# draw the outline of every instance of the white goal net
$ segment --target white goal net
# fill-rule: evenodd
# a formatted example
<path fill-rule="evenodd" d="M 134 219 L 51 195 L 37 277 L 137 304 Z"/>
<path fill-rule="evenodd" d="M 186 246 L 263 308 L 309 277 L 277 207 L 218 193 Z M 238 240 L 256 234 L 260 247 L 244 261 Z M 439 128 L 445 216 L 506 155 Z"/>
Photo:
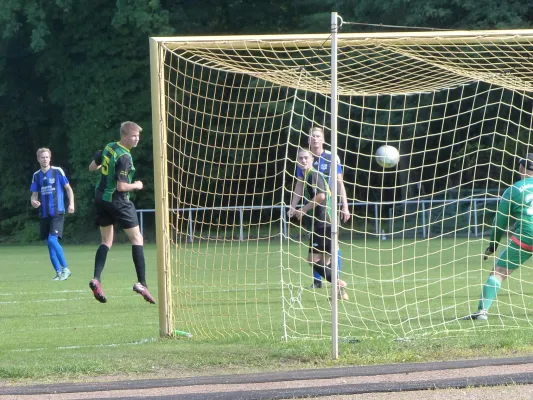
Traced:
<path fill-rule="evenodd" d="M 346 282 L 349 299 L 338 303 L 338 331 L 340 337 L 378 336 L 405 337 L 421 334 L 476 329 L 481 325 L 459 319 L 476 309 L 480 294 L 494 261 L 481 262 L 499 197 L 517 178 L 517 159 L 529 152 L 533 119 L 533 31 L 450 32 L 398 34 L 339 34 L 337 59 L 338 83 L 337 150 L 352 218 L 339 226 L 340 278 Z M 324 128 L 326 149 L 331 140 L 331 66 L 330 35 L 151 38 L 158 233 L 161 332 L 186 331 L 203 338 L 257 337 L 276 338 L 320 338 L 332 336 L 331 286 L 325 281 L 321 288 L 310 288 L 314 274 L 308 261 L 309 225 L 286 217 L 296 181 L 296 156 L 299 146 L 308 146 L 308 130 L 315 125 Z M 504 283 L 491 309 L 488 323 L 492 329 L 532 326 L 533 272 L 526 262 Z M 401 156 L 397 168 L 380 168 L 372 155 L 384 143 L 398 148 Z M 508 243 L 503 238 L 500 249 Z"/>

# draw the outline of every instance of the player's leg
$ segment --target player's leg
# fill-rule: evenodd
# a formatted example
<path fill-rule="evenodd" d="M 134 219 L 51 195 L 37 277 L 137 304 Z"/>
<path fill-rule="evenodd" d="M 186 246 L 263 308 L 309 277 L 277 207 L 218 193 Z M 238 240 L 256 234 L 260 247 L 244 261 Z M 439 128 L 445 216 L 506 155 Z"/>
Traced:
<path fill-rule="evenodd" d="M 62 281 L 67 279 L 72 274 L 68 266 L 64 252 L 64 251 L 59 241 L 62 237 L 64 222 L 64 215 L 62 214 L 51 217 L 50 222 L 50 226 L 49 241 L 54 249 L 56 255 L 62 270 L 61 272 L 60 279 Z"/>
<path fill-rule="evenodd" d="M 494 300 L 495 299 L 503 281 L 531 257 L 531 253 L 521 249 L 514 242 L 510 242 L 508 246 L 502 251 L 496 260 L 494 269 L 484 285 L 478 305 L 478 310 L 484 310 L 488 311 Z"/>
<path fill-rule="evenodd" d="M 313 235 L 313 257 L 315 261 L 313 265 L 314 270 L 319 273 L 329 282 L 332 282 L 331 256 L 331 227 L 316 229 Z M 339 278 L 337 281 L 337 287 L 336 291 L 339 299 L 344 300 L 349 300 L 348 296 L 346 292 L 346 283 Z"/>
<path fill-rule="evenodd" d="M 322 288 L 322 279 L 321 275 L 314 270 L 313 271 L 313 283 L 308 287 L 311 288 L 315 288 L 319 289 Z"/>
<path fill-rule="evenodd" d="M 101 282 L 101 275 L 105 266 L 107 255 L 109 251 L 112 246 L 114 237 L 114 225 L 108 225 L 106 226 L 100 226 L 101 239 L 101 243 L 96 252 L 95 257 L 94 270 L 94 274 L 93 278 Z"/>
<path fill-rule="evenodd" d="M 323 230 L 322 234 L 322 245 L 324 261 L 326 265 L 328 270 L 332 273 L 331 264 L 331 227 L 328 227 Z M 346 292 L 346 282 L 340 279 L 337 270 L 337 295 L 340 300 L 349 300 L 348 294 Z"/>
<path fill-rule="evenodd" d="M 313 274 L 313 283 L 308 287 L 309 289 L 320 288 L 322 287 L 322 278 L 325 277 L 325 271 L 322 265 L 314 265 L 320 261 L 320 256 L 318 251 L 314 248 L 318 245 L 315 232 L 311 230 L 309 241 L 309 248 L 308 261 L 312 268 Z"/>
<path fill-rule="evenodd" d="M 44 218 L 41 218 L 40 223 L 40 239 L 46 242 L 48 250 L 51 263 L 56 273 L 56 274 L 53 280 L 59 281 L 61 277 L 61 266 L 57 257 L 54 247 L 49 239 L 50 233 L 50 220 L 49 216 Z"/>
<path fill-rule="evenodd" d="M 327 242 L 324 229 L 320 228 L 316 228 L 311 232 L 310 243 L 310 260 L 312 264 L 314 273 L 320 275 L 321 278 L 325 278 L 329 282 L 331 282 L 331 276 L 330 257 L 325 253 L 328 242 L 330 245 L 330 240 Z"/>
<path fill-rule="evenodd" d="M 464 318 L 465 319 L 482 320 L 487 320 L 488 311 L 496 297 L 503 281 L 517 269 L 518 269 L 520 265 L 531 257 L 531 253 L 520 249 L 514 242 L 510 242 L 508 246 L 502 251 L 496 260 L 494 268 L 484 284 L 476 312 Z"/>
<path fill-rule="evenodd" d="M 322 277 L 318 272 L 313 269 L 313 282 L 309 287 L 309 289 L 314 289 L 314 288 L 318 289 L 322 288 Z M 307 230 L 312 232 L 313 229 L 312 224 L 312 217 L 306 214 L 303 218 L 302 225 L 306 227 Z M 313 233 L 311 233 L 310 238 L 310 248 L 312 248 L 313 240 Z M 313 264 L 311 260 L 311 252 L 310 254 L 309 261 L 312 266 Z"/>
<path fill-rule="evenodd" d="M 136 272 L 138 282 L 133 285 L 133 290 L 141 295 L 148 302 L 155 305 L 155 300 L 149 291 L 146 282 L 146 268 L 144 252 L 144 240 L 139 228 L 137 213 L 132 203 L 128 203 L 117 209 L 117 219 L 132 244 L 132 257 Z"/>
<path fill-rule="evenodd" d="M 96 210 L 96 222 L 99 227 L 101 235 L 101 243 L 97 250 L 95 255 L 93 279 L 90 281 L 89 286 L 96 300 L 102 303 L 106 303 L 107 299 L 101 286 L 101 275 L 105 266 L 107 255 L 112 245 L 114 237 L 113 217 L 110 213 L 108 208 L 111 207 L 111 203 L 107 204 L 102 201 L 98 200 L 95 202 Z"/>

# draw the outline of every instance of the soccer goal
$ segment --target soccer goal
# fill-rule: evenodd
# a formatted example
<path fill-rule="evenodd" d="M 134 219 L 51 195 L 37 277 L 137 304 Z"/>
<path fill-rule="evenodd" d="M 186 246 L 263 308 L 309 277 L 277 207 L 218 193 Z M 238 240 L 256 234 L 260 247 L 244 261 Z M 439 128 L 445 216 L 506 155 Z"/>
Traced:
<path fill-rule="evenodd" d="M 337 324 L 339 338 L 383 336 L 394 338 L 466 330 L 533 326 L 533 271 L 527 262 L 503 284 L 486 324 L 460 319 L 475 309 L 493 260 L 481 262 L 499 196 L 517 177 L 517 158 L 533 150 L 530 146 L 533 121 L 533 30 L 495 31 L 448 31 L 405 33 L 345 33 L 339 33 L 273 36 L 164 37 L 150 39 L 160 318 L 161 335 L 172 335 L 175 330 L 190 332 L 195 337 L 220 339 L 246 337 L 297 339 L 328 338 Z M 329 283 L 312 289 L 313 273 L 308 261 L 309 224 L 286 218 L 296 180 L 296 149 L 308 146 L 308 131 L 316 126 L 324 128 L 327 151 L 334 140 L 352 217 L 345 223 L 338 222 L 336 242 L 340 251 L 340 276 L 347 284 L 348 300 L 337 301 Z M 373 154 L 384 143 L 399 149 L 400 163 L 394 168 L 379 167 Z M 332 81 L 337 95 L 332 97 Z M 337 51 L 331 51 L 334 38 Z"/>

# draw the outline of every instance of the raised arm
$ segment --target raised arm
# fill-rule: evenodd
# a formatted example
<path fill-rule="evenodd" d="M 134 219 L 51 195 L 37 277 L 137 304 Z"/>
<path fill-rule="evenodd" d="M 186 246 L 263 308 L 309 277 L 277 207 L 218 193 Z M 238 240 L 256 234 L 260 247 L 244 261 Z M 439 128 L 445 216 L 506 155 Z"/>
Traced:
<path fill-rule="evenodd" d="M 102 151 L 100 150 L 94 154 L 93 159 L 88 168 L 90 172 L 98 170 L 101 166 L 102 156 Z"/>

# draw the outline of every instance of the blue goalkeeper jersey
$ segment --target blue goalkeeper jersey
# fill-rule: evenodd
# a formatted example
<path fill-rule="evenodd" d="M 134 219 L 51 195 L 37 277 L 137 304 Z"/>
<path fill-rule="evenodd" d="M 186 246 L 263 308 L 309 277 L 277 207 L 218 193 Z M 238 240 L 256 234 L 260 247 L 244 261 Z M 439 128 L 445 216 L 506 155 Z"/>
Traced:
<path fill-rule="evenodd" d="M 313 167 L 315 169 L 324 175 L 329 184 L 330 188 L 332 186 L 332 182 L 336 182 L 336 176 L 331 180 L 331 174 L 332 154 L 329 150 L 324 150 L 320 156 L 314 156 Z M 298 165 L 296 168 L 296 176 L 301 179 L 304 179 L 304 174 L 302 169 Z M 337 155 L 337 174 L 343 173 L 342 166 L 340 162 L 340 159 Z"/>
<path fill-rule="evenodd" d="M 39 193 L 41 205 L 39 208 L 40 217 L 44 218 L 66 213 L 65 212 L 65 195 L 64 186 L 70 183 L 69 182 L 63 170 L 58 167 L 51 166 L 49 170 L 45 173 L 40 169 L 33 174 L 32 185 L 31 183 L 30 191 Z"/>

